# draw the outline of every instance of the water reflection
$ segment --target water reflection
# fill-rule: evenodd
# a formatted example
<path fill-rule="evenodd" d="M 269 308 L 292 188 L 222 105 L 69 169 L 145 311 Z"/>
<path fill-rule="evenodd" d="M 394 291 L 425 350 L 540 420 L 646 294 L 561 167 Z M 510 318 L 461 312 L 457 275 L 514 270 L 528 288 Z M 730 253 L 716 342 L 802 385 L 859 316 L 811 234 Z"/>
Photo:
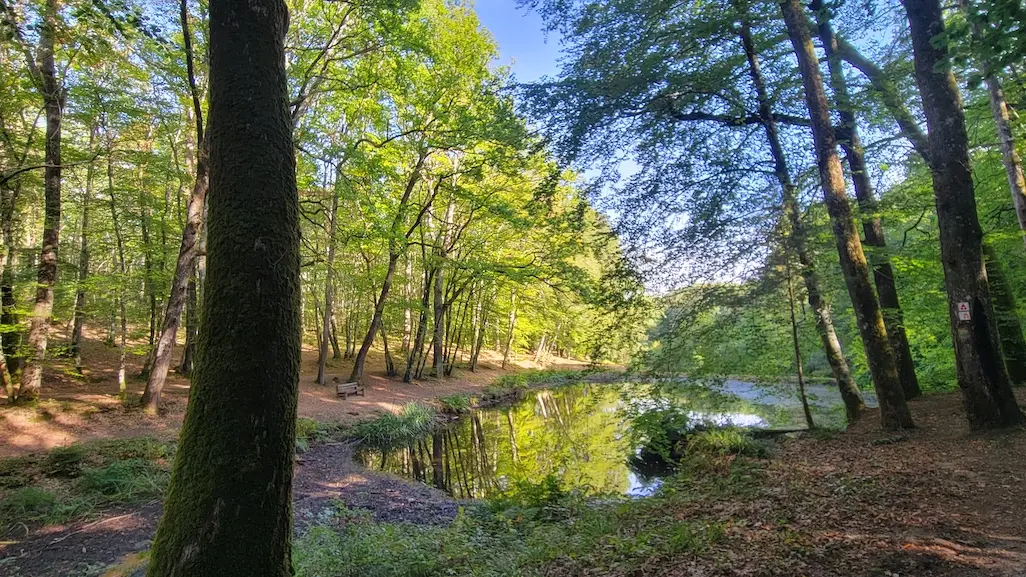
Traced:
<path fill-rule="evenodd" d="M 755 395 L 747 383 L 738 388 L 728 382 L 701 385 L 676 383 L 648 384 L 580 384 L 530 392 L 522 401 L 507 407 L 477 410 L 437 432 L 406 447 L 386 451 L 364 450 L 359 456 L 366 466 L 388 471 L 430 484 L 460 499 L 477 499 L 515 492 L 524 482 L 538 483 L 552 474 L 565 485 L 594 493 L 613 493 L 642 496 L 652 493 L 668 471 L 637 466 L 631 458 L 637 449 L 631 446 L 631 417 L 658 408 L 679 407 L 695 421 L 750 427 L 786 427 L 803 423 L 801 414 L 783 394 Z M 818 420 L 834 423 L 839 402 L 828 395 L 812 404 Z"/>

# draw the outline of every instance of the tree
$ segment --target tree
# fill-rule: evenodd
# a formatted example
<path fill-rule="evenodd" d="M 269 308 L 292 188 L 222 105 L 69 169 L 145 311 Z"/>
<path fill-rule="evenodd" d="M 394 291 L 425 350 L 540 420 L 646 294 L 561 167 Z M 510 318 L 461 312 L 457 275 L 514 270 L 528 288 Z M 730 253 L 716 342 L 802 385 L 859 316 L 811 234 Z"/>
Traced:
<path fill-rule="evenodd" d="M 907 336 L 898 296 L 894 268 L 886 251 L 886 240 L 881 220 L 878 214 L 878 204 L 855 117 L 855 111 L 840 58 L 837 53 L 837 42 L 831 25 L 829 9 L 823 5 L 821 0 L 813 0 L 810 5 L 816 16 L 818 32 L 828 63 L 830 83 L 841 124 L 838 128 L 838 142 L 845 154 L 862 218 L 865 245 L 872 247 L 869 257 L 872 265 L 875 284 L 889 341 L 897 359 L 899 376 L 906 399 L 916 398 L 921 393 Z"/>
<path fill-rule="evenodd" d="M 14 8 L 4 0 L 0 6 L 4 13 L 4 21 L 22 50 L 31 79 L 42 100 L 46 121 L 44 169 L 45 213 L 37 278 L 37 287 L 27 343 L 31 351 L 22 373 L 21 383 L 16 393 L 17 399 L 30 400 L 37 398 L 42 384 L 43 361 L 46 355 L 49 325 L 54 299 L 54 287 L 57 281 L 59 236 L 61 220 L 61 175 L 62 167 L 61 146 L 63 111 L 67 93 L 62 79 L 58 74 L 55 54 L 60 5 L 57 0 L 46 0 L 39 17 L 38 40 L 34 47 L 27 41 Z"/>
<path fill-rule="evenodd" d="M 299 217 L 291 117 L 287 107 L 284 44 L 289 14 L 280 0 L 253 2 L 215 0 L 210 3 L 210 173 L 212 194 L 209 205 L 207 272 L 194 382 L 162 519 L 153 545 L 150 577 L 260 575 L 291 576 L 291 493 L 300 357 Z"/>
<path fill-rule="evenodd" d="M 812 124 L 818 168 L 826 205 L 832 224 L 846 284 L 856 313 L 869 367 L 880 404 L 882 425 L 886 428 L 894 429 L 915 427 L 907 405 L 898 372 L 897 361 L 888 339 L 878 300 L 869 278 L 868 266 L 845 192 L 845 182 L 836 149 L 836 142 L 818 63 L 802 9 L 797 0 L 783 0 L 780 5 L 799 64 Z"/>
<path fill-rule="evenodd" d="M 945 30 L 939 0 L 903 0 L 910 26 L 915 65 L 915 75 L 929 131 L 930 165 L 940 236 L 941 252 L 958 380 L 970 428 L 978 429 L 1018 425 L 1026 421 L 1013 395 L 1001 351 L 982 247 L 982 233 L 977 212 L 962 102 L 944 43 L 935 41 Z"/>
<path fill-rule="evenodd" d="M 196 76 L 192 34 L 189 24 L 189 17 L 187 0 L 181 0 L 179 15 L 183 41 L 187 80 L 195 124 L 195 135 L 196 149 L 194 185 L 186 209 L 187 214 L 169 297 L 160 331 L 153 354 L 153 360 L 142 399 L 142 404 L 145 411 L 156 414 L 165 380 L 172 360 L 172 354 L 183 309 L 188 296 L 187 289 L 192 276 L 209 184 L 209 145 L 204 130 L 204 119 L 199 88 Z"/>

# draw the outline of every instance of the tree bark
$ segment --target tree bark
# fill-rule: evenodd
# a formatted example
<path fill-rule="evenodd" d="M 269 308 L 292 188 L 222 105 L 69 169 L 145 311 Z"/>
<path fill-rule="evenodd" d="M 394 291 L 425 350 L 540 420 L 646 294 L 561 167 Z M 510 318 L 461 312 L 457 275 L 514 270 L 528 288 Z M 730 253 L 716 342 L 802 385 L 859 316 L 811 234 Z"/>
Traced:
<path fill-rule="evenodd" d="M 107 156 L 107 176 L 111 215 L 116 242 L 118 270 L 118 295 L 120 328 L 119 329 L 119 361 L 117 375 L 120 395 L 124 396 L 127 392 L 126 367 L 127 325 L 127 315 L 126 306 L 127 292 L 126 288 L 127 280 L 127 271 L 125 255 L 124 240 L 118 216 L 114 184 L 113 159 L 111 143 L 108 139 Z"/>
<path fill-rule="evenodd" d="M 198 308 L 199 304 L 196 267 L 194 262 L 193 271 L 187 285 L 186 324 L 186 337 L 183 349 L 182 360 L 179 369 L 180 374 L 187 376 L 192 373 L 195 361 L 196 338 L 198 331 L 199 319 Z"/>
<path fill-rule="evenodd" d="M 366 359 L 373 342 L 375 334 L 378 332 L 387 298 L 390 291 L 399 254 L 390 255 L 385 277 L 378 297 L 375 303 L 370 325 L 354 362 L 354 366 L 349 378 L 350 382 L 358 382 L 363 376 Z"/>
<path fill-rule="evenodd" d="M 790 248 L 798 257 L 809 303 L 815 314 L 817 331 L 846 409 L 847 421 L 852 422 L 858 419 L 866 408 L 861 393 L 853 379 L 833 324 L 829 305 L 823 296 L 813 258 L 808 248 L 808 231 L 801 217 L 797 201 L 796 187 L 793 183 L 772 111 L 772 106 L 750 30 L 750 24 L 745 16 L 739 30 L 759 104 L 759 113 L 774 162 L 774 174 L 781 186 L 783 212 L 790 229 Z"/>
<path fill-rule="evenodd" d="M 511 296 L 511 308 L 510 308 L 507 337 L 505 343 L 503 358 L 501 366 L 504 371 L 507 368 L 510 358 L 514 338 L 516 322 L 516 293 L 512 291 Z"/>
<path fill-rule="evenodd" d="M 434 329 L 432 367 L 432 376 L 440 379 L 443 375 L 445 361 L 443 348 L 444 340 L 444 323 L 447 307 L 446 300 L 443 293 L 445 260 L 451 243 L 455 205 L 455 201 L 450 198 L 441 227 L 439 241 L 435 252 L 435 256 L 438 262 L 434 280 L 433 298 L 434 316 Z"/>
<path fill-rule="evenodd" d="M 19 400 L 31 400 L 38 397 L 42 382 L 43 363 L 46 355 L 50 317 L 52 312 L 58 267 L 58 255 L 61 218 L 61 149 L 62 127 L 65 91 L 57 76 L 54 54 L 56 26 L 59 9 L 57 0 L 47 0 L 39 28 L 38 66 L 31 62 L 31 67 L 37 69 L 37 86 L 43 97 L 46 122 L 46 138 L 44 160 L 44 219 L 40 257 L 37 276 L 37 286 L 27 339 L 30 355 L 26 360 L 17 396 Z"/>
<path fill-rule="evenodd" d="M 89 217 L 90 204 L 93 192 L 94 166 L 91 162 L 87 168 L 85 187 L 82 199 L 82 213 L 78 275 L 71 342 L 71 354 L 75 357 L 76 371 L 81 374 L 82 369 L 81 356 L 81 345 L 85 314 L 86 288 L 86 282 L 89 276 L 90 256 L 88 241 Z M 95 127 L 90 129 L 89 150 L 93 150 L 95 144 L 96 132 Z"/>
<path fill-rule="evenodd" d="M 985 241 L 982 246 L 998 332 L 1007 372 L 1013 386 L 1026 386 L 1026 343 L 1018 315 L 1014 291 L 1007 278 L 996 252 L 991 244 Z"/>
<path fill-rule="evenodd" d="M 969 158 L 968 142 L 960 94 L 943 44 L 935 44 L 933 40 L 945 31 L 939 0 L 903 0 L 909 20 L 914 54 L 915 73 L 929 130 L 930 165 L 938 220 L 942 262 L 949 305 L 949 316 L 955 352 L 957 376 L 970 427 L 974 430 L 1022 424 L 1024 420 L 1011 388 L 1001 351 L 982 249 L 982 232 L 978 218 Z M 960 302 L 968 309 L 960 313 Z"/>
<path fill-rule="evenodd" d="M 319 345 L 317 384 L 325 384 L 325 375 L 329 343 L 332 334 L 331 327 L 331 319 L 333 314 L 334 266 L 336 247 L 336 241 L 335 237 L 337 228 L 338 196 L 337 191 L 333 190 L 328 225 L 328 245 L 326 269 L 326 276 L 324 294 L 325 301 L 323 313 L 321 337 Z"/>
<path fill-rule="evenodd" d="M 898 372 L 906 399 L 918 397 L 921 392 L 905 327 L 897 291 L 894 271 L 886 247 L 886 241 L 881 220 L 877 214 L 878 204 L 866 162 L 852 103 L 829 16 L 821 0 L 813 0 L 809 7 L 815 12 L 820 38 L 827 57 L 831 85 L 837 110 L 840 118 L 838 141 L 846 156 L 862 219 L 865 246 L 870 246 L 869 259 L 872 264 L 874 280 L 888 337 L 898 363 Z"/>
<path fill-rule="evenodd" d="M 878 397 L 883 427 L 889 429 L 910 428 L 914 426 L 906 401 L 899 376 L 896 357 L 890 345 L 879 304 L 870 279 L 868 266 L 854 222 L 846 194 L 843 173 L 836 149 L 836 141 L 818 64 L 805 18 L 798 0 L 782 0 L 780 5 L 799 64 L 812 124 L 816 155 L 826 207 L 829 214 L 848 291 L 852 301 L 869 368 Z"/>
<path fill-rule="evenodd" d="M 807 398 L 801 349 L 797 319 L 795 311 L 795 303 L 794 292 L 792 283 L 790 262 L 786 262 L 786 271 L 787 293 L 792 333 L 793 348 L 795 357 L 796 375 L 798 382 L 800 400 L 802 405 L 804 415 L 808 429 L 813 430 L 815 426 Z"/>
<path fill-rule="evenodd" d="M 287 7 L 279 0 L 213 0 L 209 5 L 210 119 L 210 174 L 212 191 L 207 229 L 208 267 L 202 292 L 203 312 L 193 384 L 162 518 L 152 549 L 148 577 L 291 577 L 292 486 L 301 341 L 299 253 L 299 211 L 291 123 L 287 102 L 284 40 L 288 22 Z"/>
<path fill-rule="evenodd" d="M 182 311 L 187 297 L 187 286 L 192 274 L 198 238 L 204 215 L 206 198 L 209 186 L 209 142 L 204 130 L 204 122 L 199 90 L 195 79 L 194 58 L 187 6 L 186 0 L 181 0 L 180 5 L 180 19 L 184 40 L 187 74 L 194 112 L 197 148 L 196 153 L 196 176 L 193 189 L 188 202 L 187 216 L 175 270 L 159 337 L 154 350 L 153 362 L 142 398 L 142 406 L 147 413 L 156 414 L 163 388 L 171 362 Z"/>

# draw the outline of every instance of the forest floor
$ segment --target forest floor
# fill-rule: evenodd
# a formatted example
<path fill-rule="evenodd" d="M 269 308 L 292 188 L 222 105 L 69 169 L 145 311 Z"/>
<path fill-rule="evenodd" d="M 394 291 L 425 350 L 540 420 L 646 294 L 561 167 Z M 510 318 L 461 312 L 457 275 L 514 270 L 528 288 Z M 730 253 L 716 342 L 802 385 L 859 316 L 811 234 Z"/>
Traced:
<path fill-rule="evenodd" d="M 189 380 L 173 370 L 168 374 L 159 417 L 151 417 L 134 408 L 127 408 L 120 398 L 117 380 L 118 349 L 97 338 L 88 338 L 82 348 L 83 375 L 76 374 L 73 358 L 58 358 L 46 363 L 41 400 L 28 406 L 8 406 L 5 390 L 0 392 L 0 458 L 21 455 L 90 440 L 145 436 L 174 440 L 182 423 L 189 389 Z M 332 377 L 348 378 L 353 363 L 348 360 L 329 360 L 326 385 L 316 384 L 317 350 L 307 345 L 303 351 L 299 398 L 299 416 L 323 422 L 347 424 L 388 411 L 395 411 L 408 402 L 430 402 L 447 395 L 478 392 L 502 375 L 529 369 L 585 369 L 587 365 L 579 361 L 555 358 L 539 365 L 528 359 L 513 359 L 509 370 L 501 370 L 501 356 L 485 349 L 476 373 L 458 369 L 453 377 L 440 380 L 426 377 L 409 384 L 385 377 L 383 352 L 372 349 L 366 364 L 366 395 L 339 399 L 331 382 Z M 145 379 L 139 376 L 146 356 L 132 353 L 130 344 L 127 366 L 129 399 L 137 400 L 145 387 Z"/>
<path fill-rule="evenodd" d="M 768 459 L 721 459 L 708 467 L 667 481 L 671 489 L 651 498 L 606 505 L 600 516 L 565 520 L 525 537 L 510 537 L 508 526 L 485 547 L 473 544 L 488 528 L 465 523 L 448 526 L 462 504 L 434 489 L 360 467 L 351 459 L 351 447 L 344 443 L 318 443 L 298 457 L 294 493 L 297 535 L 317 526 L 333 526 L 338 504 L 368 511 L 376 523 L 410 523 L 438 533 L 439 542 L 456 542 L 472 533 L 473 554 L 438 561 L 450 565 L 501 552 L 527 551 L 522 558 L 535 565 L 533 573 L 549 575 L 829 576 L 904 577 L 1023 577 L 1026 567 L 1026 430 L 971 434 L 967 431 L 957 393 L 927 395 L 910 403 L 919 429 L 898 434 L 881 431 L 874 413 L 844 432 L 782 440 Z M 107 566 L 148 548 L 161 513 L 159 493 L 134 505 L 99 508 L 83 520 L 51 525 L 15 524 L 0 541 L 0 575 L 16 577 L 97 576 Z M 53 396 L 37 405 L 54 414 L 29 422 L 46 426 L 32 434 L 16 427 L 8 409 L 1 411 L 6 455 L 20 454 L 81 440 L 148 435 L 171 439 L 180 420 L 185 391 L 180 381 L 172 381 L 167 414 L 154 422 L 120 408 L 110 384 L 95 377 L 89 383 L 70 382 L 48 387 Z M 321 420 L 356 419 L 412 401 L 477 390 L 503 372 L 492 369 L 444 383 L 402 385 L 374 376 L 365 397 L 342 402 L 311 381 L 309 359 L 305 359 L 300 413 Z M 107 397 L 110 408 L 81 414 L 79 404 L 100 406 Z M 61 380 L 59 367 L 47 374 Z M 529 547 L 546 546 L 542 553 Z"/>

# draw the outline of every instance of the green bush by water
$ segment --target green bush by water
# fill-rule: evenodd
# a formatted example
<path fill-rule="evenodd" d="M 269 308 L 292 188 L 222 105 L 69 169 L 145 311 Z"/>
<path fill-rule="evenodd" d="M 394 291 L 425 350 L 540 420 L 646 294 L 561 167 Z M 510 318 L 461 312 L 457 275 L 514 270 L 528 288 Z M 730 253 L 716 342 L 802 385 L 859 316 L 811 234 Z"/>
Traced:
<path fill-rule="evenodd" d="M 399 413 L 386 413 L 373 420 L 360 422 L 349 429 L 346 434 L 348 438 L 358 441 L 363 447 L 377 449 L 388 449 L 408 444 L 432 432 L 438 424 L 437 415 L 431 408 L 419 403 L 409 403 L 404 406 Z"/>

